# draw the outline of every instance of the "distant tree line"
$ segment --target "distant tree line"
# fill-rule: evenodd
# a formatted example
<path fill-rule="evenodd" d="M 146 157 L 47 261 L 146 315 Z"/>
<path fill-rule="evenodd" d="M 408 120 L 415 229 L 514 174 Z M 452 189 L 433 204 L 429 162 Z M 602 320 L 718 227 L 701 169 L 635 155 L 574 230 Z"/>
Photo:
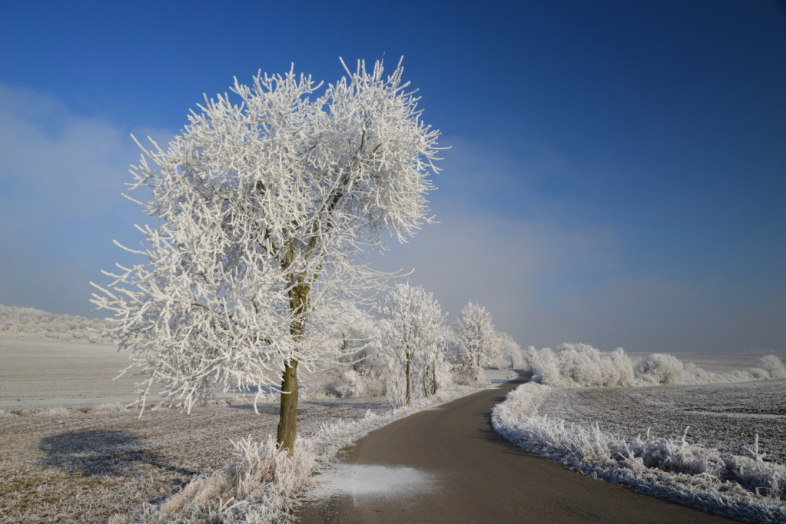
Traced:
<path fill-rule="evenodd" d="M 6 338 L 79 343 L 107 344 L 111 343 L 105 334 L 109 326 L 109 321 L 102 319 L 88 319 L 84 317 L 50 313 L 34 308 L 8 306 L 0 305 L 0 338 Z"/>

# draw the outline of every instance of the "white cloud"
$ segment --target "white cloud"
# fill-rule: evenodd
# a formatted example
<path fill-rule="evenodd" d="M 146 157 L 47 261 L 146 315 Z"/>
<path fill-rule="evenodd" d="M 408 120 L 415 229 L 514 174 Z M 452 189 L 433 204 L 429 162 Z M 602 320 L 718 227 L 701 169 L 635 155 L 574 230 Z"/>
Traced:
<path fill-rule="evenodd" d="M 139 151 L 127 132 L 105 120 L 74 114 L 55 98 L 26 89 L 0 85 L 0 186 L 0 242 L 4 247 L 0 256 L 4 273 L 0 278 L 0 303 L 21 306 L 34 306 L 54 312 L 88 314 L 90 310 L 88 280 L 100 278 L 99 269 L 111 269 L 124 256 L 111 242 L 113 238 L 135 244 L 138 239 L 131 229 L 132 223 L 145 220 L 138 207 L 121 197 L 126 182 L 131 182 L 128 166 L 139 159 Z"/>

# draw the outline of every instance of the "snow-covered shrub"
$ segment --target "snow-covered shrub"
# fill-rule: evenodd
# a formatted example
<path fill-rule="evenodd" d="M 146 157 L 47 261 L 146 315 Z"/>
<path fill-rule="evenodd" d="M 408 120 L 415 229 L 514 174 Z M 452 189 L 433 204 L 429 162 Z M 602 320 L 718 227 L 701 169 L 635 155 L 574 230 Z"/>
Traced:
<path fill-rule="evenodd" d="M 464 386 L 472 386 L 477 385 L 478 376 L 477 372 L 468 365 L 465 359 L 466 355 L 460 345 L 455 331 L 452 327 L 445 330 L 444 351 L 444 357 L 449 369 L 452 383 Z"/>
<path fill-rule="evenodd" d="M 680 439 L 656 438 L 648 434 L 629 441 L 601 430 L 597 424 L 591 427 L 555 420 L 537 413 L 540 406 L 548 400 L 551 388 L 530 381 L 510 393 L 505 401 L 493 408 L 492 425 L 498 433 L 520 447 L 542 455 L 583 474 L 626 486 L 634 490 L 714 513 L 752 522 L 780 523 L 786 521 L 786 465 L 763 461 L 764 454 L 759 451 L 757 438 L 747 456 L 723 455 L 718 450 L 687 443 L 687 433 Z"/>
<path fill-rule="evenodd" d="M 534 380 L 545 384 L 558 386 L 609 387 L 625 387 L 632 386 L 634 381 L 633 367 L 631 361 L 621 348 L 609 353 L 600 351 L 588 344 L 562 344 L 555 353 L 546 348 L 540 352 L 533 368 L 535 375 Z"/>
<path fill-rule="evenodd" d="M 637 382 L 642 385 L 659 385 L 682 384 L 684 377 L 684 370 L 683 363 L 674 356 L 666 354 L 653 354 L 648 357 L 639 360 L 635 363 L 634 368 L 635 377 Z"/>
<path fill-rule="evenodd" d="M 768 355 L 760 358 L 760 364 L 762 369 L 767 372 L 772 379 L 781 379 L 786 378 L 786 367 L 778 357 L 774 355 Z"/>
<path fill-rule="evenodd" d="M 335 326 L 332 339 L 328 342 L 336 346 L 336 352 L 342 356 L 331 364 L 325 363 L 312 373 L 304 372 L 308 376 L 306 394 L 307 398 L 337 397 L 346 398 L 364 396 L 378 397 L 385 396 L 389 385 L 395 378 L 399 363 L 386 352 L 381 338 L 382 326 L 366 311 L 350 306 L 341 314 L 341 322 Z"/>
<path fill-rule="evenodd" d="M 681 384 L 699 385 L 704 384 L 716 383 L 725 381 L 722 376 L 719 374 L 707 371 L 691 362 L 690 362 L 683 365 L 683 369 L 682 376 L 679 382 Z"/>
<path fill-rule="evenodd" d="M 635 378 L 632 361 L 627 355 L 623 348 L 618 348 L 608 354 L 602 354 L 602 359 L 608 362 L 608 365 L 604 365 L 602 369 L 604 373 L 604 385 L 630 386 L 634 385 Z"/>
<path fill-rule="evenodd" d="M 361 374 L 353 369 L 349 369 L 343 373 L 340 380 L 333 386 L 337 397 L 342 398 L 356 398 L 366 396 L 366 382 Z"/>
<path fill-rule="evenodd" d="M 559 364 L 556 356 L 551 348 L 547 347 L 542 349 L 538 352 L 537 358 L 532 368 L 533 374 L 533 381 L 548 385 L 557 385 L 561 382 Z"/>
<path fill-rule="evenodd" d="M 748 371 L 753 379 L 757 381 L 762 380 L 766 380 L 772 378 L 777 378 L 771 376 L 768 372 L 763 369 L 759 368 L 750 368 Z"/>
<path fill-rule="evenodd" d="M 585 344 L 564 344 L 558 348 L 557 356 L 561 378 L 578 385 L 597 386 L 602 385 L 603 375 L 599 365 L 599 352 L 594 348 Z"/>

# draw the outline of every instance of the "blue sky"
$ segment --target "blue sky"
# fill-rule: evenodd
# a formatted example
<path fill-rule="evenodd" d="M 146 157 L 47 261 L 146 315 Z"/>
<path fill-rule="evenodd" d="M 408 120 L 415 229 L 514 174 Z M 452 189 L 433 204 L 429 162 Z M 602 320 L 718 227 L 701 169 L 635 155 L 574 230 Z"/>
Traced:
<path fill-rule="evenodd" d="M 134 246 L 141 238 L 132 227 L 147 217 L 119 195 L 139 154 L 129 135 L 152 136 L 164 144 L 186 124 L 186 113 L 207 95 L 226 92 L 234 76 L 247 83 L 258 70 L 274 73 L 294 68 L 331 83 L 344 74 L 338 59 L 396 62 L 403 54 L 407 78 L 420 92 L 425 121 L 442 131 L 445 159 L 430 203 L 441 223 L 424 229 L 414 240 L 370 261 L 382 269 L 415 268 L 410 281 L 432 290 L 453 318 L 469 299 L 489 307 L 497 327 L 527 346 L 583 341 L 606 350 L 621 346 L 630 351 L 708 351 L 786 348 L 786 6 L 776 1 L 575 1 L 521 2 L 219 2 L 0 2 L 0 268 L 0 303 L 92 317 L 89 281 L 105 282 L 98 270 L 133 261 L 111 243 L 113 239 Z"/>

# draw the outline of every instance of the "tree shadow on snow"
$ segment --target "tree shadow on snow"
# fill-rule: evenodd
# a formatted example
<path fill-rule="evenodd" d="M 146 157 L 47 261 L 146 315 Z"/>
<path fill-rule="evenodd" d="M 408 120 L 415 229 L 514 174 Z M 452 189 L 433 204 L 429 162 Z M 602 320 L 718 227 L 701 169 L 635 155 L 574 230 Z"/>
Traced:
<path fill-rule="evenodd" d="M 147 465 L 188 476 L 193 476 L 197 472 L 169 465 L 167 459 L 144 449 L 142 440 L 131 432 L 107 430 L 83 430 L 51 435 L 42 439 L 38 447 L 46 455 L 39 460 L 40 465 L 65 470 L 71 474 L 78 473 L 87 478 L 96 475 L 121 476 L 135 475 L 140 465 Z"/>

